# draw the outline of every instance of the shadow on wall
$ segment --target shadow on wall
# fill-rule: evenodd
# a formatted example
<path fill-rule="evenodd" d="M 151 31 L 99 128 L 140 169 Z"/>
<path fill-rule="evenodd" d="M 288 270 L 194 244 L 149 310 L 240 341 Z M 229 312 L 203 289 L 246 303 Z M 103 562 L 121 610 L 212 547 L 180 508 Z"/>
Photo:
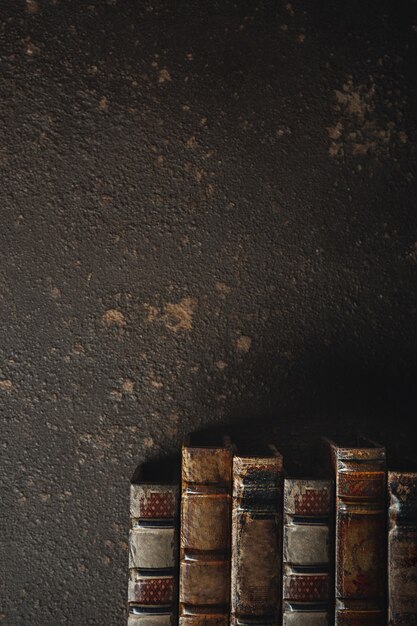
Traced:
<path fill-rule="evenodd" d="M 311 341 L 305 357 L 288 368 L 284 376 L 282 368 L 274 359 L 274 344 L 252 359 L 250 366 L 236 366 L 229 374 L 243 390 L 240 397 L 231 399 L 227 409 L 228 415 L 213 425 L 195 432 L 203 442 L 226 433 L 236 445 L 255 449 L 270 443 L 274 443 L 284 456 L 284 464 L 288 473 L 297 475 L 314 473 L 317 463 L 317 444 L 321 436 L 327 436 L 339 441 L 349 442 L 361 433 L 387 446 L 388 462 L 395 457 L 398 448 L 417 449 L 417 435 L 414 428 L 417 402 L 417 388 L 415 384 L 416 357 L 407 339 L 392 341 L 385 339 L 379 342 L 367 332 L 368 347 L 360 342 L 356 348 L 348 341 L 339 339 L 329 346 L 314 346 Z M 139 471 L 162 472 L 167 476 L 180 475 L 180 449 L 175 455 L 151 459 L 146 465 L 138 467 L 133 478 L 138 479 Z M 209 404 L 213 389 L 197 389 L 199 405 Z M 377 351 L 369 349 L 371 345 L 379 347 Z"/>

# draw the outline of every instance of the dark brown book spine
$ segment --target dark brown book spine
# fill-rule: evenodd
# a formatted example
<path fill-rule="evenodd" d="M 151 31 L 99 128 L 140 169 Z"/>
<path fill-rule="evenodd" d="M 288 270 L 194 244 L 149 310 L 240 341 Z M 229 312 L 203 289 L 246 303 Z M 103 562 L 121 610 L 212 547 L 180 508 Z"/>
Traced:
<path fill-rule="evenodd" d="M 388 555 L 388 620 L 389 626 L 417 626 L 417 472 L 388 472 L 389 514 Z"/>
<path fill-rule="evenodd" d="M 282 505 L 282 473 L 283 467 L 281 454 L 268 457 L 251 457 L 235 456 L 233 460 L 232 552 L 231 579 L 231 626 L 275 626 L 279 624 L 280 606 Z"/>
<path fill-rule="evenodd" d="M 211 448 L 184 446 L 182 454 L 182 487 L 180 549 L 180 626 L 228 626 L 229 616 L 230 536 L 231 491 L 232 448 L 227 447 Z"/>
<path fill-rule="evenodd" d="M 333 622 L 333 604 L 330 597 L 332 586 L 332 574 L 330 566 L 332 555 L 330 536 L 333 528 L 332 520 L 334 511 L 333 498 L 334 486 L 332 480 L 318 480 L 285 478 L 284 483 L 284 527 L 283 550 L 283 626 L 330 626 Z"/>
<path fill-rule="evenodd" d="M 341 447 L 331 442 L 331 451 L 336 478 L 335 576 L 335 626 L 383 626 L 386 622 L 385 596 L 386 576 L 386 456 L 384 447 L 367 448 Z"/>
<path fill-rule="evenodd" d="M 177 623 L 178 577 L 177 563 L 178 555 L 177 547 L 178 515 L 178 504 L 179 488 L 175 485 L 142 483 L 131 485 L 130 498 L 130 509 L 131 527 L 129 537 L 128 626 L 173 626 Z"/>

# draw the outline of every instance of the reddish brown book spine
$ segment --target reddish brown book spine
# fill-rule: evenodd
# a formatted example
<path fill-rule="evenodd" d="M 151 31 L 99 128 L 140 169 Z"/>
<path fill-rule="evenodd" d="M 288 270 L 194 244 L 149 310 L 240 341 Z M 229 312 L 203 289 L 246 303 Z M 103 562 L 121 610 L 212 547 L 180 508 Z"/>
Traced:
<path fill-rule="evenodd" d="M 389 626 L 417 626 L 417 472 L 388 472 L 389 514 L 388 555 L 388 620 Z"/>
<path fill-rule="evenodd" d="M 282 508 L 282 475 L 283 469 L 282 456 L 272 449 L 270 456 L 235 456 L 233 460 L 232 552 L 231 579 L 231 626 L 275 626 L 279 625 L 280 609 Z"/>
<path fill-rule="evenodd" d="M 228 447 L 206 447 L 184 446 L 182 454 L 182 487 L 180 549 L 180 626 L 227 626 L 229 622 L 230 529 L 232 449 Z"/>
<path fill-rule="evenodd" d="M 386 463 L 385 447 L 344 447 L 328 442 L 336 478 L 335 575 L 335 626 L 383 626 L 386 622 L 385 595 L 386 577 Z"/>

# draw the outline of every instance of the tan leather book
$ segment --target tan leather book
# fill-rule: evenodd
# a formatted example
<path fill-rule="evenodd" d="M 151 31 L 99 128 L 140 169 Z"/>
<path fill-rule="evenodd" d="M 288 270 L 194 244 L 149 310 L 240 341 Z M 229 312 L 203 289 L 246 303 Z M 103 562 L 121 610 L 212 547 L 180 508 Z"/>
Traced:
<path fill-rule="evenodd" d="M 293 478 L 284 478 L 284 506 L 283 515 L 284 521 L 283 544 L 283 626 L 330 626 L 333 621 L 333 602 L 330 595 L 332 589 L 332 571 L 331 562 L 333 557 L 332 542 L 333 516 L 334 510 L 333 495 L 334 487 L 333 480 Z"/>
<path fill-rule="evenodd" d="M 182 448 L 182 487 L 180 549 L 180 613 L 179 626 L 227 626 L 229 621 L 230 529 L 231 497 L 231 477 L 233 450 L 227 439 L 222 446 L 199 446 L 188 443 Z"/>
<path fill-rule="evenodd" d="M 417 471 L 389 471 L 388 476 L 389 518 L 388 549 L 388 626 L 417 626 Z"/>
<path fill-rule="evenodd" d="M 341 446 L 326 438 L 324 442 L 335 475 L 336 493 L 335 556 L 335 626 L 357 626 L 362 625 L 383 626 L 386 622 L 385 590 L 387 569 L 386 564 L 386 453 L 385 448 L 368 440 L 356 446 Z"/>
<path fill-rule="evenodd" d="M 249 455 L 235 454 L 233 461 L 232 547 L 231 562 L 231 626 L 278 626 L 280 617 L 281 552 L 283 458 L 273 446 L 259 454 Z"/>
<path fill-rule="evenodd" d="M 177 564 L 178 560 L 179 491 L 178 485 L 165 482 L 150 482 L 141 474 L 138 483 L 132 483 L 130 489 L 130 516 L 131 526 L 129 536 L 129 571 L 128 594 L 128 626 L 173 626 L 177 624 L 178 574 Z"/>

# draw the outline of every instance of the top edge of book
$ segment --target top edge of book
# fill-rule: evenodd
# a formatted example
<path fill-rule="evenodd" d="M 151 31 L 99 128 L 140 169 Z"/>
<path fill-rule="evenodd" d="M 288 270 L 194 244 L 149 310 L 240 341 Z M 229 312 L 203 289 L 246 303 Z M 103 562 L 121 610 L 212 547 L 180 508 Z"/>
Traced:
<path fill-rule="evenodd" d="M 140 481 L 138 482 L 130 482 L 130 489 L 132 494 L 133 494 L 142 489 L 152 490 L 159 491 L 174 491 L 178 489 L 178 481 Z"/>
<path fill-rule="evenodd" d="M 331 511 L 333 500 L 333 495 L 334 481 L 329 479 L 308 479 L 284 478 L 284 513 L 291 515 L 302 515 L 307 517 L 314 516 L 328 516 Z"/>
<path fill-rule="evenodd" d="M 332 489 L 334 485 L 333 479 L 327 478 L 311 478 L 307 476 L 298 477 L 290 476 L 284 476 L 284 485 L 289 488 L 294 485 L 304 485 L 310 488 L 317 488 Z"/>
<path fill-rule="evenodd" d="M 328 438 L 322 438 L 323 442 L 329 447 L 337 459 L 365 461 L 380 460 L 385 460 L 386 456 L 386 448 L 382 444 L 367 439 L 356 445 L 347 445 L 340 443 Z"/>
<path fill-rule="evenodd" d="M 231 447 L 205 447 L 183 446 L 182 451 L 182 477 L 183 483 L 209 484 L 231 483 L 231 474 L 233 451 Z"/>
<path fill-rule="evenodd" d="M 401 478 L 409 480 L 417 480 L 417 471 L 412 471 L 404 470 L 406 471 L 391 469 L 389 469 L 387 473 L 388 477 L 388 480 L 402 479 Z"/>
<path fill-rule="evenodd" d="M 417 472 L 389 471 L 387 473 L 387 484 L 390 495 L 397 498 L 399 502 L 417 502 Z"/>
<path fill-rule="evenodd" d="M 132 484 L 130 491 L 130 515 L 131 519 L 172 519 L 176 517 L 177 513 L 179 489 L 179 485 L 155 484 Z"/>
<path fill-rule="evenodd" d="M 253 455 L 235 455 L 233 459 L 233 471 L 235 472 L 241 470 L 253 468 L 255 466 L 261 466 L 265 468 L 277 471 L 281 471 L 283 468 L 283 458 L 281 454 L 271 456 Z"/>
<path fill-rule="evenodd" d="M 233 447 L 231 446 L 224 446 L 218 445 L 220 446 L 210 445 L 205 445 L 187 444 L 183 444 L 182 449 L 182 451 L 191 449 L 200 450 L 229 450 Z"/>
<path fill-rule="evenodd" d="M 386 456 L 386 451 L 384 447 L 376 448 L 349 447 L 337 446 L 337 457 L 340 459 L 365 460 L 384 460 Z"/>

